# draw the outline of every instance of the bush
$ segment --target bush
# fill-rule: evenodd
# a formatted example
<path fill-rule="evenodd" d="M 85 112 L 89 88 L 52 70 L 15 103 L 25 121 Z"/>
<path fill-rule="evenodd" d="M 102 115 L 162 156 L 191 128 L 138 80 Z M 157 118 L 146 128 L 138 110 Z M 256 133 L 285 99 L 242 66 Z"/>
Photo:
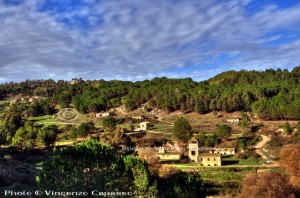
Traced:
<path fill-rule="evenodd" d="M 90 122 L 86 122 L 88 123 L 84 123 L 80 124 L 78 128 L 77 129 L 77 136 L 80 137 L 86 137 L 94 127 L 94 124 Z"/>
<path fill-rule="evenodd" d="M 284 126 L 283 127 L 285 133 L 289 135 L 290 134 L 292 133 L 292 129 L 289 123 L 290 122 L 285 122 Z"/>
<path fill-rule="evenodd" d="M 284 176 L 278 173 L 270 171 L 266 172 L 262 173 L 264 174 L 253 173 L 244 178 L 242 183 L 243 185 L 240 197 L 241 198 L 256 197 L 254 198 L 276 197 L 295 197 L 294 193 L 293 192 L 293 187 L 289 184 L 288 179 Z"/>
<path fill-rule="evenodd" d="M 69 129 L 68 134 L 68 138 L 71 140 L 76 140 L 77 136 L 78 138 L 77 132 L 77 128 L 73 126 Z"/>
<path fill-rule="evenodd" d="M 268 142 L 268 146 L 273 149 L 278 148 L 280 148 L 284 146 L 285 142 L 285 138 L 284 138 L 280 136 L 272 136 L 271 140 Z"/>
<path fill-rule="evenodd" d="M 105 131 L 110 131 L 110 132 L 114 130 L 115 127 L 117 122 L 116 121 L 113 117 L 109 116 L 110 117 L 107 117 L 103 119 L 101 124 Z"/>
<path fill-rule="evenodd" d="M 38 133 L 38 137 L 37 137 L 42 144 L 46 147 L 48 147 L 54 143 L 56 139 L 58 131 L 58 127 L 55 125 L 48 125 L 50 126 L 45 126 L 40 129 Z"/>
<path fill-rule="evenodd" d="M 222 139 L 222 138 L 226 138 L 226 139 L 230 137 L 232 133 L 232 128 L 230 126 L 226 125 L 222 125 L 218 126 L 218 127 L 215 133 L 218 137 Z"/>

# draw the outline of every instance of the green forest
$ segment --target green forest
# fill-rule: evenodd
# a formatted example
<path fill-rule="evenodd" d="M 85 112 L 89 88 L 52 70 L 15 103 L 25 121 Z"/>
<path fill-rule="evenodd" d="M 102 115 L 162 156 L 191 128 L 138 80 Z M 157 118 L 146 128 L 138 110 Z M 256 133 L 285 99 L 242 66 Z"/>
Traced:
<path fill-rule="evenodd" d="M 206 113 L 214 111 L 223 111 L 230 112 L 243 110 L 244 111 L 251 111 L 260 118 L 267 120 L 294 119 L 300 119 L 300 67 L 296 67 L 291 71 L 278 69 L 276 70 L 270 69 L 263 71 L 227 71 L 205 81 L 199 82 L 195 82 L 191 78 L 175 79 L 171 79 L 164 77 L 141 81 L 134 82 L 113 80 L 111 81 L 98 80 L 88 81 L 81 80 L 75 84 L 71 84 L 66 81 L 60 80 L 56 82 L 53 80 L 28 80 L 18 83 L 5 83 L 0 85 L 0 96 L 2 99 L 9 95 L 16 94 L 21 94 L 47 97 L 49 99 L 43 101 L 31 104 L 28 108 L 30 114 L 51 114 L 51 107 L 57 104 L 62 108 L 70 106 L 76 108 L 79 112 L 84 113 L 105 111 L 111 108 L 124 104 L 127 110 L 133 110 L 146 103 L 147 109 L 156 108 L 170 112 L 178 110 L 185 111 L 193 111 L 201 113 Z"/>

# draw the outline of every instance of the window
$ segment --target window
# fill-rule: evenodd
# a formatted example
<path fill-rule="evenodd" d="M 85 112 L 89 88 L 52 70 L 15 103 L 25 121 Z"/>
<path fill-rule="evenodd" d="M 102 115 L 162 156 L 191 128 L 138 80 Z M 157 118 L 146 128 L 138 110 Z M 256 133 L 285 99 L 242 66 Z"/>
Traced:
<path fill-rule="evenodd" d="M 207 161 L 210 161 L 210 158 L 207 158 Z"/>
<path fill-rule="evenodd" d="M 216 158 L 214 158 L 214 161 L 216 161 Z"/>
<path fill-rule="evenodd" d="M 201 159 L 200 157 L 200 161 L 203 161 L 202 157 Z"/>
<path fill-rule="evenodd" d="M 217 166 L 217 164 L 214 164 L 214 166 Z"/>
<path fill-rule="evenodd" d="M 191 151 L 191 155 L 195 155 L 196 154 L 195 151 Z"/>

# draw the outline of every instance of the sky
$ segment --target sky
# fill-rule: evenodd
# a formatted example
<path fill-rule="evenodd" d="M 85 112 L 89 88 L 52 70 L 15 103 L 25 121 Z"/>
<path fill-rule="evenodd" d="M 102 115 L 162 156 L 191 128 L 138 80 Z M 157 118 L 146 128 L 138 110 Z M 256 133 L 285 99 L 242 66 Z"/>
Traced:
<path fill-rule="evenodd" d="M 14 81 L 18 82 L 28 79 L 60 79 L 69 80 L 73 78 L 113 80 L 114 79 L 136 81 L 164 76 L 171 78 L 181 78 L 190 77 L 197 81 L 205 80 L 219 73 L 229 70 L 264 70 L 268 68 L 275 68 L 290 69 L 300 65 L 300 0 L 0 0 L 0 83 Z"/>

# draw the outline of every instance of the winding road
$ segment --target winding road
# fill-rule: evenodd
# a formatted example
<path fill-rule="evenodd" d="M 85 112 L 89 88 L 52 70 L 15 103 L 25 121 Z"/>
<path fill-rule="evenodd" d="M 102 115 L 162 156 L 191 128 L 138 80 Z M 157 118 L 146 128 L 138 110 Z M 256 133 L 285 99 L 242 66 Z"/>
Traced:
<path fill-rule="evenodd" d="M 253 147 L 256 149 L 261 149 L 267 142 L 271 140 L 272 139 L 264 135 L 261 135 L 262 139 L 262 141 L 258 143 L 258 144 Z"/>
<path fill-rule="evenodd" d="M 278 162 L 272 160 L 261 151 L 261 150 L 264 146 L 265 144 L 271 140 L 272 139 L 265 135 L 259 135 L 262 137 L 262 141 L 258 143 L 254 146 L 255 150 L 256 153 L 261 156 L 264 160 L 269 161 L 269 163 L 271 163 L 273 165 L 277 166 L 279 165 Z"/>

